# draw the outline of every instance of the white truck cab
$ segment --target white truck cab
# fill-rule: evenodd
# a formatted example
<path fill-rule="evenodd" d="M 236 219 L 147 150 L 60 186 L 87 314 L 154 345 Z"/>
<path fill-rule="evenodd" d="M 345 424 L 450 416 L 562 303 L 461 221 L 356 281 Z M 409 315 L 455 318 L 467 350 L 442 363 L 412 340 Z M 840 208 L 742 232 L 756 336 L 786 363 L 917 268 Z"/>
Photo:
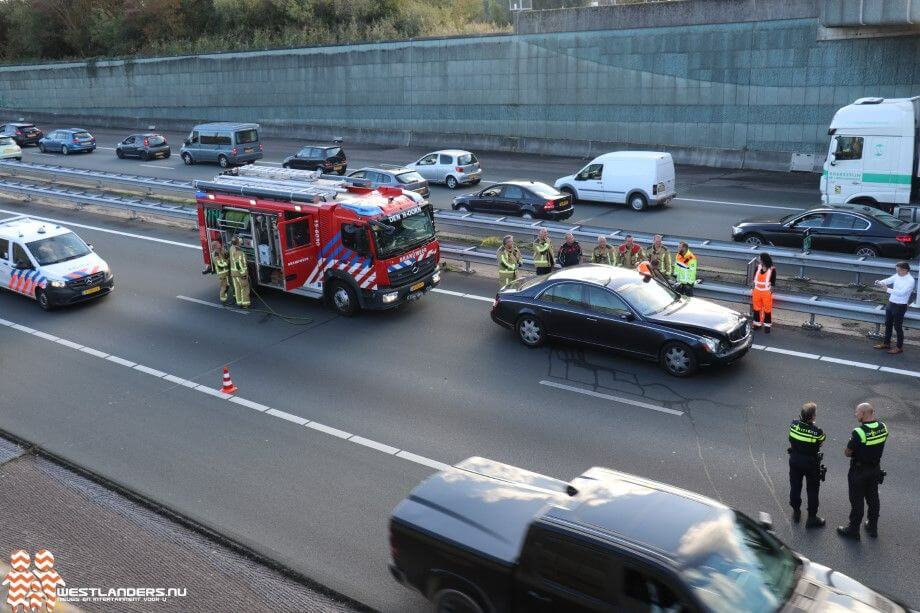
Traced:
<path fill-rule="evenodd" d="M 895 99 L 863 98 L 838 110 L 833 119 L 828 132 L 831 137 L 820 184 L 823 204 L 855 203 L 873 205 L 891 211 L 897 204 L 907 204 L 917 200 L 918 178 L 918 127 L 920 123 L 920 97 Z"/>
<path fill-rule="evenodd" d="M 593 160 L 576 174 L 560 178 L 553 184 L 556 188 L 580 200 L 617 203 L 628 203 L 633 210 L 640 211 L 650 206 L 667 204 L 676 196 L 675 185 L 675 170 L 672 157 L 669 153 L 648 151 L 620 151 L 602 154 Z"/>
<path fill-rule="evenodd" d="M 53 223 L 34 220 L 24 216 L 0 221 L 0 287 L 33 299 L 45 310 L 102 296 L 111 292 L 114 287 L 114 278 L 106 262 L 96 254 L 91 247 L 72 231 Z"/>

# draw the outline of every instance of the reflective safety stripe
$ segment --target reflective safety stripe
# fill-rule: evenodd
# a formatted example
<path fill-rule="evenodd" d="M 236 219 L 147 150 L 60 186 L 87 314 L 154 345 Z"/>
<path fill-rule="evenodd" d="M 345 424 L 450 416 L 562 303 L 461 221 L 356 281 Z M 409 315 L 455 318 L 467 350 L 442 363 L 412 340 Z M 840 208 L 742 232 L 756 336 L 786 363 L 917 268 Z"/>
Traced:
<path fill-rule="evenodd" d="M 854 429 L 861 442 L 867 446 L 872 446 L 882 444 L 887 440 L 888 434 L 887 427 L 883 424 L 879 424 L 879 422 L 870 422 Z"/>
<path fill-rule="evenodd" d="M 789 437 L 795 440 L 807 443 L 816 443 L 825 440 L 826 436 L 823 434 L 817 435 L 810 429 L 800 426 L 799 423 L 793 423 L 789 432 Z"/>
<path fill-rule="evenodd" d="M 759 267 L 758 267 L 754 277 L 754 289 L 764 291 L 770 291 L 772 287 L 770 280 L 773 268 L 765 270 Z"/>

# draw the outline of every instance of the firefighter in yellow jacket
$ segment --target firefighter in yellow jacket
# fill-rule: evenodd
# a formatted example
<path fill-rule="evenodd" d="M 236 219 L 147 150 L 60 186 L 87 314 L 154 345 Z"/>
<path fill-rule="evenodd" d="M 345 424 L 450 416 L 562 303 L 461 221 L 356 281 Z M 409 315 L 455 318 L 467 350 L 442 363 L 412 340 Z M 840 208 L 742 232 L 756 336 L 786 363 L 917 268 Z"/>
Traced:
<path fill-rule="evenodd" d="M 503 243 L 497 253 L 500 288 L 503 288 L 515 280 L 517 271 L 522 263 L 522 257 L 514 242 L 512 235 L 506 235 L 503 239 Z"/>
<path fill-rule="evenodd" d="M 230 284 L 230 264 L 229 257 L 223 246 L 219 241 L 216 240 L 211 242 L 211 261 L 214 273 L 217 275 L 219 283 L 219 298 L 221 303 L 227 303 Z"/>
<path fill-rule="evenodd" d="M 229 254 L 231 276 L 234 288 L 235 300 L 238 306 L 245 309 L 250 307 L 250 287 L 247 262 L 245 252 L 242 250 L 240 237 L 236 236 L 231 241 L 230 256 Z"/>

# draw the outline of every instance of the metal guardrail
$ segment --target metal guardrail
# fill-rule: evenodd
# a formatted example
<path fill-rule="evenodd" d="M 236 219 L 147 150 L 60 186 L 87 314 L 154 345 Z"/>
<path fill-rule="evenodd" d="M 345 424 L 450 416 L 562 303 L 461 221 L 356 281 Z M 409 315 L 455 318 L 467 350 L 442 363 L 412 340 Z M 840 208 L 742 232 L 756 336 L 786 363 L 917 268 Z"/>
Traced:
<path fill-rule="evenodd" d="M 19 195 L 24 194 L 31 197 L 46 197 L 60 199 L 84 205 L 95 205 L 129 210 L 139 212 L 189 220 L 194 219 L 197 215 L 196 209 L 177 204 L 173 205 L 157 200 L 118 196 L 74 188 L 68 188 L 52 185 L 30 183 L 15 179 L 0 179 L 0 192 L 12 192 Z"/>
<path fill-rule="evenodd" d="M 194 193 L 192 182 L 118 173 L 76 168 L 57 165 L 38 164 L 30 162 L 10 161 L 0 161 L 0 168 L 14 175 L 21 174 L 41 174 L 50 175 L 55 178 L 68 177 L 95 181 L 98 187 L 103 187 L 105 183 L 121 183 L 146 188 L 148 192 L 152 194 L 153 190 L 179 192 L 186 196 Z"/>
<path fill-rule="evenodd" d="M 892 274 L 896 260 L 810 252 L 806 254 L 800 250 L 770 246 L 754 246 L 743 243 L 665 236 L 662 243 L 674 252 L 682 240 L 686 242 L 696 255 L 736 260 L 749 261 L 765 251 L 770 254 L 775 264 L 798 266 L 800 278 L 808 268 L 848 272 L 855 273 L 854 283 L 859 284 L 863 275 L 874 275 L 887 276 Z M 552 238 L 560 238 L 570 231 L 576 238 L 594 241 L 601 235 L 615 241 L 623 239 L 630 233 L 638 243 L 647 244 L 652 242 L 654 234 L 584 225 L 569 225 L 557 222 L 530 220 L 452 211 L 437 211 L 436 218 L 440 224 L 450 224 L 503 234 L 516 232 L 535 236 L 539 230 L 545 228 Z"/>
<path fill-rule="evenodd" d="M 814 295 L 802 295 L 774 293 L 773 303 L 776 308 L 809 314 L 811 319 L 803 326 L 813 328 L 821 328 L 815 321 L 816 315 L 882 325 L 885 319 L 885 310 L 884 305 L 854 300 L 833 299 Z M 743 286 L 713 283 L 702 281 L 695 287 L 694 296 L 742 304 L 750 304 L 751 289 Z M 471 247 L 441 242 L 442 256 L 462 261 L 495 264 L 497 259 L 496 253 L 480 247 Z M 909 308 L 905 318 L 905 326 L 912 328 L 920 328 L 920 310 Z M 523 257 L 524 265 L 528 268 L 533 268 L 533 261 L 531 257 Z"/>

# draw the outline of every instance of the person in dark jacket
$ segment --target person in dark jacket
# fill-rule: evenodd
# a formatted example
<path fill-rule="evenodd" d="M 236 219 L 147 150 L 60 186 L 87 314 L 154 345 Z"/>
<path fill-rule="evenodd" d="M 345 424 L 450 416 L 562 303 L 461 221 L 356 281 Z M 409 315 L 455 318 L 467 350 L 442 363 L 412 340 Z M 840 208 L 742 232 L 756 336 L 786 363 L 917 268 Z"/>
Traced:
<path fill-rule="evenodd" d="M 576 265 L 581 263 L 582 255 L 582 251 L 580 245 L 575 239 L 572 233 L 565 234 L 565 241 L 558 249 L 557 260 L 562 268 Z"/>

